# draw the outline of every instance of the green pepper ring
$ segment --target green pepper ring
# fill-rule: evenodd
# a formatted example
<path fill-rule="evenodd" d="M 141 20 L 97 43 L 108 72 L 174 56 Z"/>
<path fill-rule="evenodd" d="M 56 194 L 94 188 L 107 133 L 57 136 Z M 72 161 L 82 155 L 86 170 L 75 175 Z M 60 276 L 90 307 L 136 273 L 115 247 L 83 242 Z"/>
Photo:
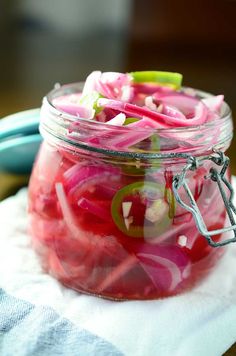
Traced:
<path fill-rule="evenodd" d="M 182 74 L 178 73 L 161 71 L 138 71 L 129 73 L 132 77 L 134 82 L 137 83 L 153 82 L 158 84 L 160 85 L 164 85 L 168 86 L 168 84 L 174 88 L 178 90 L 181 86 L 182 80 Z"/>
<path fill-rule="evenodd" d="M 155 194 L 158 190 L 162 192 L 164 198 L 165 190 L 160 184 L 152 182 L 136 182 L 126 186 L 122 188 L 117 192 L 113 198 L 111 206 L 111 212 L 113 220 L 117 227 L 121 231 L 126 235 L 137 238 L 152 238 L 156 237 L 162 233 L 167 230 L 171 223 L 173 218 L 175 206 L 173 205 L 174 199 L 167 199 L 170 206 L 169 212 L 166 216 L 161 222 L 157 222 L 152 225 L 154 226 L 131 226 L 128 230 L 125 224 L 124 219 L 120 212 L 121 205 L 125 197 L 134 193 L 144 191 L 146 190 L 153 191 Z"/>
<path fill-rule="evenodd" d="M 170 188 L 166 188 L 165 191 L 165 200 L 168 202 L 169 206 L 169 215 L 170 219 L 173 219 L 175 214 L 176 204 L 174 196 Z"/>

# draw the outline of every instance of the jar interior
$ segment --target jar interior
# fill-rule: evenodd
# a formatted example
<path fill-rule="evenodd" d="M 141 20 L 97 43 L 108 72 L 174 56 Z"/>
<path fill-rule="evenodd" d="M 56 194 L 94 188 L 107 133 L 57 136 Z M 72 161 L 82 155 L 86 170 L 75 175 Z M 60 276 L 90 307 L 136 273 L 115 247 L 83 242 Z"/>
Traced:
<path fill-rule="evenodd" d="M 153 127 L 149 127 L 149 122 L 144 128 L 136 127 L 132 129 L 131 125 L 123 126 L 109 125 L 105 123 L 76 117 L 59 110 L 53 105 L 53 101 L 59 97 L 69 95 L 80 92 L 83 87 L 83 83 L 75 83 L 58 88 L 49 93 L 44 99 L 41 111 L 41 123 L 40 127 L 42 135 L 50 135 L 51 139 L 60 140 L 65 144 L 73 146 L 74 150 L 83 148 L 88 151 L 92 151 L 111 156 L 118 156 L 133 159 L 134 157 L 138 159 L 147 158 L 161 158 L 164 154 L 164 160 L 166 154 L 200 155 L 212 151 L 212 147 L 218 149 L 227 148 L 230 144 L 232 137 L 232 125 L 231 112 L 227 104 L 224 101 L 221 111 L 220 118 L 199 126 L 179 127 L 173 127 L 161 129 L 157 129 Z M 198 98 L 208 98 L 210 94 L 200 91 L 196 91 Z"/>
<path fill-rule="evenodd" d="M 216 249 L 209 245 L 205 237 L 199 232 L 192 214 L 177 203 L 173 190 L 173 180 L 176 175 L 181 174 L 190 157 L 206 157 L 215 149 L 227 150 L 232 137 L 232 122 L 229 107 L 224 103 L 220 119 L 195 127 L 159 129 L 146 128 L 134 130 L 125 126 L 119 127 L 72 116 L 56 109 L 53 105 L 53 99 L 58 96 L 70 94 L 81 90 L 81 84 L 73 84 L 54 90 L 44 100 L 42 108 L 40 129 L 44 139 L 31 177 L 29 189 L 29 212 L 30 230 L 33 245 L 41 259 L 43 268 L 66 285 L 78 291 L 117 300 L 137 300 L 161 298 L 177 294 L 190 289 L 208 275 L 224 252 L 224 248 Z M 214 162 L 207 160 L 200 166 L 186 172 L 186 181 L 203 217 L 208 231 L 222 229 L 227 222 L 226 210 L 216 183 L 207 177 L 211 168 L 220 169 Z M 189 205 L 189 198 L 182 186 L 178 191 L 182 201 Z M 223 240 L 227 234 L 218 233 L 212 238 L 215 243 Z M 198 91 L 200 98 L 209 95 Z M 229 180 L 229 171 L 225 175 Z"/>
<path fill-rule="evenodd" d="M 192 215 L 177 205 L 172 190 L 173 174 L 183 169 L 181 164 L 166 164 L 150 167 L 122 164 L 118 161 L 108 162 L 98 157 L 79 155 L 55 145 L 43 142 L 30 182 L 29 197 L 30 230 L 34 247 L 40 257 L 45 269 L 64 284 L 78 291 L 114 299 L 152 299 L 170 296 L 187 290 L 206 277 L 223 253 L 224 249 L 215 249 L 210 246 L 204 237 L 200 235 Z M 226 222 L 225 208 L 216 185 L 211 181 L 204 178 L 210 168 L 210 162 L 193 172 L 189 171 L 186 178 L 203 216 L 209 230 L 223 228 Z M 189 203 L 184 191 L 179 191 L 184 202 Z M 224 238 L 222 234 L 214 236 L 214 241 L 219 241 Z"/>

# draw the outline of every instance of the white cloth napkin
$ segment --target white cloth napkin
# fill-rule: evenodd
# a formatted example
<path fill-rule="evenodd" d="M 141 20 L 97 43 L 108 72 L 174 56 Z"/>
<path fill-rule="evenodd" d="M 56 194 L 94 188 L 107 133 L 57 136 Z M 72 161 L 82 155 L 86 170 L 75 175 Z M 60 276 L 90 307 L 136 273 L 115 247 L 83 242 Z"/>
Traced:
<path fill-rule="evenodd" d="M 62 286 L 58 282 L 42 271 L 34 251 L 30 247 L 29 239 L 26 232 L 27 218 L 26 210 L 27 200 L 27 190 L 22 190 L 15 196 L 0 203 L 0 287 L 8 297 L 28 303 L 35 308 L 43 308 L 45 314 L 49 310 L 59 314 L 59 319 L 69 321 L 74 327 L 96 336 L 107 343 L 100 352 L 92 351 L 83 352 L 84 348 L 76 341 L 78 348 L 74 354 L 85 354 L 143 356 L 170 356 L 213 356 L 222 355 L 236 340 L 236 244 L 231 244 L 212 274 L 200 285 L 189 292 L 177 296 L 155 301 L 144 301 L 114 302 L 90 296 L 79 294 Z M 11 355 L 6 346 L 3 353 L 1 339 L 5 329 L 0 331 L 0 355 Z M 55 350 L 50 352 L 44 344 L 44 350 L 38 355 L 55 355 Z M 61 349 L 61 355 L 74 355 L 71 344 L 70 348 L 65 352 Z M 25 351 L 16 355 L 36 355 L 27 351 L 25 345 Z M 34 336 L 37 340 L 37 323 L 34 327 Z M 0 298 L 0 317 L 3 312 Z M 22 337 L 22 329 L 15 339 Z M 60 339 L 59 327 L 57 331 L 59 343 Z M 31 325 L 37 322 L 32 320 Z"/>

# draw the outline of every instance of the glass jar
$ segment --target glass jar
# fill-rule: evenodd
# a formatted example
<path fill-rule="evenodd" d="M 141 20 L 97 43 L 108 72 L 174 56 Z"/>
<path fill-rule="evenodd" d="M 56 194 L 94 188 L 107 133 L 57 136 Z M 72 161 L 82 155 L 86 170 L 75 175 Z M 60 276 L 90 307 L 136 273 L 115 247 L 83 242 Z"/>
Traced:
<path fill-rule="evenodd" d="M 33 246 L 41 260 L 43 268 L 65 285 L 81 292 L 118 300 L 127 299 L 153 299 L 169 296 L 190 289 L 208 275 L 224 251 L 223 247 L 215 248 L 235 240 L 232 234 L 231 227 L 224 229 L 229 223 L 228 214 L 232 225 L 232 210 L 227 203 L 229 196 L 229 171 L 225 172 L 228 162 L 223 153 L 229 147 L 232 137 L 232 125 L 231 112 L 228 105 L 224 102 L 221 118 L 198 127 L 162 129 L 158 130 L 149 128 L 133 131 L 125 126 L 119 127 L 84 119 L 78 119 L 68 114 L 58 111 L 52 104 L 53 98 L 80 91 L 83 84 L 77 83 L 56 88 L 45 97 L 42 104 L 40 130 L 44 140 L 35 163 L 29 186 L 29 223 Z M 199 91 L 198 96 L 205 97 L 210 95 Z M 129 140 L 126 147 L 123 141 Z M 122 150 L 118 145 L 122 141 Z"/>

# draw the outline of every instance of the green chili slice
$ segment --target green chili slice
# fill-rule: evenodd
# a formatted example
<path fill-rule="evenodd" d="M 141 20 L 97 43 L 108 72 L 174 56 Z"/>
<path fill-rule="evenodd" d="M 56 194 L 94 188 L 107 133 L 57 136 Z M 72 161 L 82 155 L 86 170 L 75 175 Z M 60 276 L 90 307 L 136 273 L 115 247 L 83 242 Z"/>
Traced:
<path fill-rule="evenodd" d="M 137 71 L 135 72 L 131 72 L 130 75 L 132 76 L 134 83 L 149 83 L 147 82 L 156 83 L 162 85 L 169 85 L 174 87 L 172 88 L 178 89 L 181 87 L 183 75 L 179 73 L 162 71 Z"/>
<path fill-rule="evenodd" d="M 125 120 L 124 125 L 128 125 L 135 122 L 139 121 L 140 119 L 133 117 L 127 117 Z"/>
<path fill-rule="evenodd" d="M 165 190 L 161 184 L 150 182 L 137 181 L 124 187 L 117 192 L 113 198 L 111 206 L 111 212 L 113 220 L 119 230 L 128 236 L 138 238 L 152 238 L 157 237 L 165 231 L 167 230 L 171 223 L 173 218 L 175 208 L 173 204 L 173 199 L 171 199 L 171 192 L 167 193 L 169 197 L 166 202 L 165 195 Z M 139 214 L 139 218 L 135 218 L 134 213 L 134 209 Z"/>
<path fill-rule="evenodd" d="M 102 107 L 98 107 L 97 104 L 98 100 L 103 97 L 102 95 L 95 91 L 93 92 L 92 92 L 82 96 L 80 99 L 80 104 L 86 106 L 86 107 L 90 107 L 95 110 L 95 114 L 97 114 L 103 110 L 103 108 Z"/>
<path fill-rule="evenodd" d="M 173 219 L 175 214 L 176 204 L 174 196 L 172 190 L 170 188 L 166 188 L 165 191 L 165 198 L 169 205 L 169 218 L 172 219 Z"/>

